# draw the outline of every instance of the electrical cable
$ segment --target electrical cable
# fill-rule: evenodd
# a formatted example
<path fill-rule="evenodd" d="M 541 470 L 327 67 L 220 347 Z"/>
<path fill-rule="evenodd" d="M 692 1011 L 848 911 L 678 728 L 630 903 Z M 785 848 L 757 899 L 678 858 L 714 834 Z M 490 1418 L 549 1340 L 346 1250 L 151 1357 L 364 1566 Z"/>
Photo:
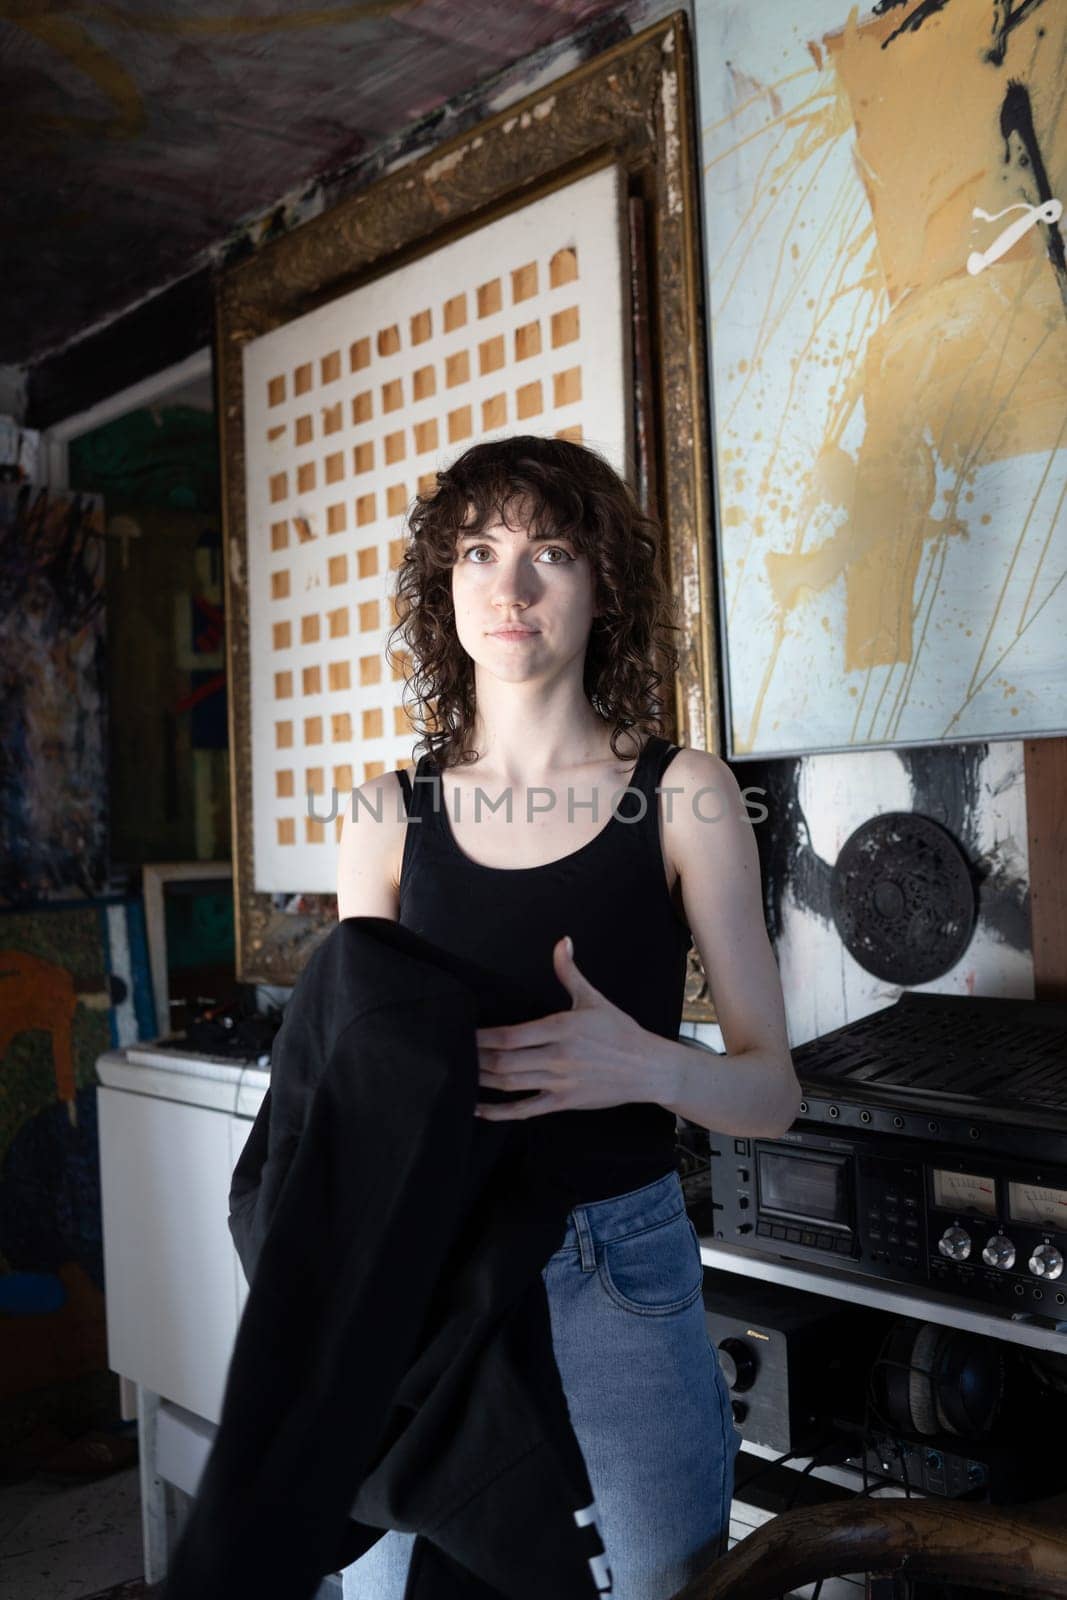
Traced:
<path fill-rule="evenodd" d="M 817 1464 L 817 1459 L 814 1455 L 804 1467 L 795 1473 L 796 1481 L 784 1506 L 784 1510 L 792 1509 L 803 1485 L 803 1480 Z"/>

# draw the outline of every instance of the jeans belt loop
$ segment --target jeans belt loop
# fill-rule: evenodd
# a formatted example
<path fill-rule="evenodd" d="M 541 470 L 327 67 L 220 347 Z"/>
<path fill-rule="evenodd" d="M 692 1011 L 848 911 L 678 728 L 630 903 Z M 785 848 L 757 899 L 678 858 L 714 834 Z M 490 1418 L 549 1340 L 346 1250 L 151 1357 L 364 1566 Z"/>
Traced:
<path fill-rule="evenodd" d="M 580 1207 L 575 1209 L 573 1213 L 579 1245 L 581 1269 L 585 1272 L 595 1271 L 596 1263 L 595 1246 L 585 1208 Z"/>

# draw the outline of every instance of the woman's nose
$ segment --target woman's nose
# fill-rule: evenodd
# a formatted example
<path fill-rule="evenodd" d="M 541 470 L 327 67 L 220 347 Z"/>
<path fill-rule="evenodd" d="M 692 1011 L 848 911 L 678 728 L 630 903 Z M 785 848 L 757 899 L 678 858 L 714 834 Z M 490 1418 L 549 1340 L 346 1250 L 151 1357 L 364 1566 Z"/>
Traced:
<path fill-rule="evenodd" d="M 500 562 L 493 586 L 493 598 L 498 602 L 528 602 L 536 593 L 537 577 L 526 565 L 520 562 L 512 564 Z"/>

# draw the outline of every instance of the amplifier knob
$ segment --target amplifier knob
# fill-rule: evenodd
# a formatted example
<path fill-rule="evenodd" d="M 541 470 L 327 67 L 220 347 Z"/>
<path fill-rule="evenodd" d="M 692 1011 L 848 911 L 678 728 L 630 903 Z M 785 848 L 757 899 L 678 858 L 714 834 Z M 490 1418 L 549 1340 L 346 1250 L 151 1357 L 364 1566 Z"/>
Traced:
<path fill-rule="evenodd" d="M 744 1340 L 734 1337 L 726 1337 L 718 1346 L 719 1361 L 730 1389 L 736 1392 L 743 1392 L 753 1386 L 757 1373 L 758 1365 L 755 1353 Z"/>
<path fill-rule="evenodd" d="M 1050 1243 L 1046 1242 L 1036 1247 L 1029 1261 L 1029 1269 L 1035 1276 L 1048 1279 L 1057 1279 L 1063 1271 L 1064 1259 L 1059 1249 Z"/>
<path fill-rule="evenodd" d="M 971 1239 L 969 1233 L 958 1225 L 954 1224 L 947 1228 L 938 1243 L 939 1252 L 944 1256 L 955 1261 L 965 1260 L 970 1254 L 971 1248 Z"/>
<path fill-rule="evenodd" d="M 998 1232 L 989 1238 L 982 1251 L 982 1257 L 988 1266 L 1009 1270 L 1014 1266 L 1016 1252 L 1014 1244 L 1003 1232 Z"/>

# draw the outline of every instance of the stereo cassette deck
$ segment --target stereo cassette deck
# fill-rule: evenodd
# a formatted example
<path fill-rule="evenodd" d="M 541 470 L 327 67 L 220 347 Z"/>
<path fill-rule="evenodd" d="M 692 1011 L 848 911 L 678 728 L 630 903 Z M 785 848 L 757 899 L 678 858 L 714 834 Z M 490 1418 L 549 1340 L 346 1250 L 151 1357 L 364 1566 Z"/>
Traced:
<path fill-rule="evenodd" d="M 893 1005 L 797 1047 L 791 1054 L 804 1094 L 797 1122 L 779 1139 L 737 1138 L 711 1133 L 710 1174 L 714 1237 L 729 1243 L 905 1285 L 930 1285 L 978 1302 L 1067 1320 L 1067 1005 L 906 991 Z"/>

